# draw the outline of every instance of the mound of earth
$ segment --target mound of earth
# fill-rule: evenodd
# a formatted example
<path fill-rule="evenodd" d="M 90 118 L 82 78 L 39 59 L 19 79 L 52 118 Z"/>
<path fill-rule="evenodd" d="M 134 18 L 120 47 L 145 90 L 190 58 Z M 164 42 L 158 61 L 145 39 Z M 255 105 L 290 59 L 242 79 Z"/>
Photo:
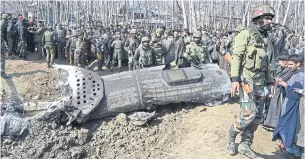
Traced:
<path fill-rule="evenodd" d="M 83 125 L 63 126 L 53 122 L 49 123 L 29 118 L 29 132 L 23 136 L 17 137 L 1 137 L 1 158 L 13 159 L 36 158 L 53 158 L 76 159 L 86 158 L 91 159 L 107 159 L 111 158 L 126 159 L 143 159 L 147 158 L 178 159 L 191 159 L 195 158 L 208 159 L 247 159 L 241 155 L 231 156 L 227 153 L 225 148 L 227 131 L 234 120 L 234 116 L 238 114 L 239 108 L 238 104 L 225 104 L 213 107 L 197 106 L 178 104 L 163 106 L 157 109 L 157 116 L 145 125 L 140 127 L 131 124 L 125 114 L 120 114 L 114 117 L 91 121 Z M 8 102 L 19 96 L 21 102 L 34 101 L 50 101 L 58 99 L 60 92 L 54 88 L 57 83 L 56 71 L 53 69 L 48 69 L 44 63 L 18 60 L 7 60 L 7 73 L 13 76 L 9 79 L 1 79 L 2 84 L 1 88 L 2 92 L 1 96 L 3 101 Z M 256 132 L 252 147 L 260 156 L 266 159 L 282 159 L 275 153 L 275 143 L 271 141 L 272 133 L 260 127 Z M 8 84 L 11 82 L 15 88 Z M 237 143 L 241 140 L 238 136 Z"/>

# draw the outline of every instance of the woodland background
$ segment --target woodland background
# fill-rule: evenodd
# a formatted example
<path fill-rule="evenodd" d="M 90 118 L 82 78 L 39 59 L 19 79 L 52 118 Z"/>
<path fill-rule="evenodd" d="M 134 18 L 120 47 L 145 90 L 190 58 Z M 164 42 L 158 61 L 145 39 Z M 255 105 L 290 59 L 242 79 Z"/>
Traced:
<path fill-rule="evenodd" d="M 305 6 L 303 0 L 275 0 L 271 1 L 261 0 L 252 1 L 240 0 L 221 1 L 193 0 L 169 0 L 165 1 L 155 0 L 143 0 L 139 1 L 133 0 L 125 0 L 107 1 L 87 0 L 67 1 L 61 0 L 43 1 L 31 0 L 27 1 L 21 0 L 15 1 L 1 0 L 1 13 L 10 13 L 14 16 L 22 15 L 26 18 L 43 21 L 47 24 L 61 23 L 65 25 L 83 25 L 90 21 L 102 23 L 105 26 L 121 24 L 141 25 L 146 28 L 151 27 L 156 28 L 162 26 L 169 28 L 190 28 L 194 29 L 199 26 L 207 26 L 218 29 L 232 29 L 240 24 L 247 26 L 251 20 L 251 11 L 253 7 L 262 4 L 267 4 L 274 7 L 276 14 L 274 22 L 284 25 L 299 32 L 304 30 L 304 10 Z"/>

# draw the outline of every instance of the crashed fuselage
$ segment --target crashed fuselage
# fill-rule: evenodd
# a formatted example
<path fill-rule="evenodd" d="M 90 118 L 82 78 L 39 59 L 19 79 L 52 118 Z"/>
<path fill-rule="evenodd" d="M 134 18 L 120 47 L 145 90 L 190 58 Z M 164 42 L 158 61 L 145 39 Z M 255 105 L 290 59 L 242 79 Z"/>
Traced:
<path fill-rule="evenodd" d="M 204 104 L 210 106 L 219 104 L 225 101 L 229 98 L 230 90 L 230 78 L 224 70 L 219 69 L 218 65 L 208 64 L 199 69 L 193 67 L 168 70 L 162 70 L 163 66 L 160 66 L 105 76 L 100 76 L 93 72 L 82 68 L 63 65 L 54 66 L 58 69 L 59 76 L 63 81 L 68 90 L 66 94 L 70 100 L 70 107 L 76 108 L 68 113 L 76 123 L 83 123 L 89 120 L 94 119 L 101 118 L 123 112 L 127 112 L 148 109 L 161 105 L 180 102 Z"/>

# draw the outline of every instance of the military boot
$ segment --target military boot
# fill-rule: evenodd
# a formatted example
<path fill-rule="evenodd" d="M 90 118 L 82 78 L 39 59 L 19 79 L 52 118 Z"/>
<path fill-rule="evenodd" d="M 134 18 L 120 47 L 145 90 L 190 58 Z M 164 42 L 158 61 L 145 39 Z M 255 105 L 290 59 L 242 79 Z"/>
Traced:
<path fill-rule="evenodd" d="M 249 132 L 245 131 L 241 134 L 241 138 L 242 137 L 240 145 L 238 147 L 238 151 L 241 155 L 242 154 L 251 159 L 264 159 L 260 157 L 256 155 L 256 154 L 250 147 L 253 142 L 254 133 Z"/>
<path fill-rule="evenodd" d="M 236 151 L 235 140 L 238 133 L 238 132 L 234 130 L 234 126 L 232 125 L 228 133 L 227 140 L 227 150 L 230 155 L 232 155 L 236 154 Z"/>

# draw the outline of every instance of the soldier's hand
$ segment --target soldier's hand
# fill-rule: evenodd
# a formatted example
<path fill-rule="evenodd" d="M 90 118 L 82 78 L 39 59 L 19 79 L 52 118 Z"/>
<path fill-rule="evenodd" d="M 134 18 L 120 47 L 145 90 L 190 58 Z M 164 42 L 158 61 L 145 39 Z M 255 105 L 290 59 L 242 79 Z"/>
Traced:
<path fill-rule="evenodd" d="M 240 86 L 239 82 L 232 82 L 231 85 L 231 97 L 234 97 L 235 93 L 235 92 L 239 92 Z"/>

